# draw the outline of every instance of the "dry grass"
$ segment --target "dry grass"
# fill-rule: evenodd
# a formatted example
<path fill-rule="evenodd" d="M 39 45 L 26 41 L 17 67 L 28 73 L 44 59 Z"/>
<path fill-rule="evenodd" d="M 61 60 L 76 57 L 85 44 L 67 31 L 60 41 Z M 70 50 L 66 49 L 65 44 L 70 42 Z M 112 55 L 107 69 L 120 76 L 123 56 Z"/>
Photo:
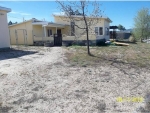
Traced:
<path fill-rule="evenodd" d="M 69 61 L 72 65 L 76 65 L 77 64 L 81 66 L 94 65 L 106 63 L 118 62 L 119 63 L 129 64 L 142 67 L 147 67 L 150 63 L 150 51 L 149 53 L 150 48 L 150 44 L 142 43 L 138 43 L 136 44 L 131 44 L 128 46 L 114 46 L 96 47 L 90 47 L 90 50 L 92 54 L 92 56 L 87 55 L 87 50 L 85 46 L 71 46 L 66 49 L 70 50 L 66 53 L 66 55 Z"/>

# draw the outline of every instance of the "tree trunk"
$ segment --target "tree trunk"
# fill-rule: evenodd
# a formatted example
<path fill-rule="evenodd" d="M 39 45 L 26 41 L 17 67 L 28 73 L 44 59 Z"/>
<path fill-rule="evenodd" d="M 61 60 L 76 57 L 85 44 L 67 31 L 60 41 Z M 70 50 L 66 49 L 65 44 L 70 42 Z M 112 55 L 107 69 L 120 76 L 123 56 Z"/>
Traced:
<path fill-rule="evenodd" d="M 87 41 L 87 45 L 88 55 L 90 55 L 89 42 L 88 32 L 88 28 L 86 28 Z"/>
<path fill-rule="evenodd" d="M 89 47 L 89 43 L 88 30 L 88 26 L 87 21 L 85 16 L 84 7 L 84 2 L 86 1 L 81 1 L 81 3 L 83 14 L 85 24 L 86 28 L 87 41 L 87 47 L 88 55 L 91 55 Z"/>
<path fill-rule="evenodd" d="M 142 31 L 141 43 L 143 42 L 143 28 Z"/>
<path fill-rule="evenodd" d="M 141 44 L 143 42 L 141 37 Z"/>

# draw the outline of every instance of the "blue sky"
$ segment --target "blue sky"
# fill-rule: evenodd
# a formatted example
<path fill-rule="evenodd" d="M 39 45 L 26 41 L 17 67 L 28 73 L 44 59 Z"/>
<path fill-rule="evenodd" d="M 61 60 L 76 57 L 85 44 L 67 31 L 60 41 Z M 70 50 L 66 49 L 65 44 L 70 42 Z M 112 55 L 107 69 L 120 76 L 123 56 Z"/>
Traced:
<path fill-rule="evenodd" d="M 53 18 L 52 13 L 56 12 L 60 12 L 60 8 L 59 10 L 58 5 L 55 1 L 42 1 L 44 2 L 36 1 L 0 1 L 0 6 L 7 7 L 12 9 L 12 12 L 8 13 L 8 21 L 16 22 L 23 22 L 23 16 L 25 20 L 31 19 L 32 18 L 36 18 L 40 20 L 53 21 L 54 21 Z M 121 25 L 125 26 L 126 29 L 132 28 L 134 23 L 133 24 L 133 19 L 135 16 L 137 11 L 142 8 L 145 7 L 150 8 L 150 1 L 112 1 L 104 1 L 99 3 L 103 4 L 102 5 L 100 9 L 105 12 L 104 13 L 103 15 L 108 16 L 113 22 L 109 25 L 117 25 L 121 24 Z M 89 8 L 90 10 L 90 7 Z"/>

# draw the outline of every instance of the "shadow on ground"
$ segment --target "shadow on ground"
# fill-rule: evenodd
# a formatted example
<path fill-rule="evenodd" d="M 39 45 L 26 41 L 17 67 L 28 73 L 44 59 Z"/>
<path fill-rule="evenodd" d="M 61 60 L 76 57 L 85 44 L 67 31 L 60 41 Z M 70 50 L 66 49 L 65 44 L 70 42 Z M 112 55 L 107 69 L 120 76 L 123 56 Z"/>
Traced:
<path fill-rule="evenodd" d="M 11 111 L 12 107 L 8 107 L 6 106 L 4 107 L 0 106 L 0 113 L 8 113 L 10 109 Z"/>
<path fill-rule="evenodd" d="M 150 92 L 148 92 L 145 96 L 145 106 L 144 107 L 140 107 L 136 110 L 139 111 L 141 113 L 150 113 Z"/>
<path fill-rule="evenodd" d="M 1 51 L 0 54 L 0 61 L 3 60 L 15 58 L 21 57 L 27 55 L 29 55 L 37 53 L 36 51 L 31 51 L 19 50 L 15 49 L 11 49 L 7 51 Z"/>

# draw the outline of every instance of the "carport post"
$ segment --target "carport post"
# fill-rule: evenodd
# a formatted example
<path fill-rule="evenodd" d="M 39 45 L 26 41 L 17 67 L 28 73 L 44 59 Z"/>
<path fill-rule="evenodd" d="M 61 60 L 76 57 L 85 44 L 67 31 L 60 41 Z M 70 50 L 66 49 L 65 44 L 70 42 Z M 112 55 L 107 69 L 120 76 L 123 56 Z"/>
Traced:
<path fill-rule="evenodd" d="M 33 33 L 34 34 L 32 29 L 32 36 L 33 42 L 34 44 L 34 36 Z"/>
<path fill-rule="evenodd" d="M 27 34 L 27 30 L 25 28 L 25 36 L 26 42 L 26 46 L 28 46 Z"/>
<path fill-rule="evenodd" d="M 26 40 L 25 37 L 26 39 L 25 34 L 23 29 L 24 42 L 24 46 L 26 46 L 26 42 L 25 44 Z"/>
<path fill-rule="evenodd" d="M 9 28 L 9 32 L 10 42 L 10 48 L 12 48 L 11 43 L 11 39 L 10 30 Z"/>
<path fill-rule="evenodd" d="M 18 41 L 17 30 L 15 30 L 16 39 L 16 43 L 18 47 Z"/>
<path fill-rule="evenodd" d="M 43 25 L 44 29 L 44 37 L 46 37 L 46 26 L 48 25 Z M 44 42 L 44 38 L 42 37 L 43 42 Z"/>
<path fill-rule="evenodd" d="M 46 27 L 44 25 L 44 35 L 46 38 Z"/>

